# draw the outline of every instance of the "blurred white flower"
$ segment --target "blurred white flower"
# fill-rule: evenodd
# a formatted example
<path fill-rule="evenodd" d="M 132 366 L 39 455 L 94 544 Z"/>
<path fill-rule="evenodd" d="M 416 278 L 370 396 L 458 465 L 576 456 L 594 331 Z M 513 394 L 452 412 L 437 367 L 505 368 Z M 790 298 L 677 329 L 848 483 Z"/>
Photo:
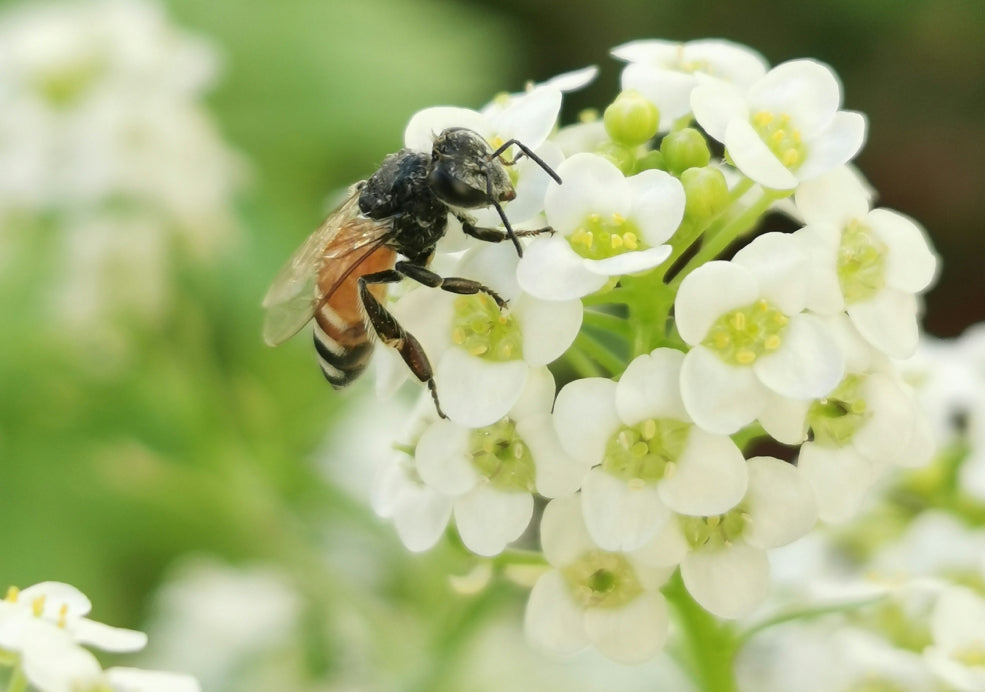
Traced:
<path fill-rule="evenodd" d="M 980 594 L 961 586 L 950 586 L 938 599 L 931 618 L 931 627 L 933 642 L 924 652 L 928 664 L 945 682 L 961 692 L 985 692 L 985 601 Z"/>
<path fill-rule="evenodd" d="M 765 75 L 744 89 L 719 81 L 707 81 L 695 87 L 691 94 L 691 104 L 696 120 L 711 136 L 725 145 L 729 157 L 744 174 L 767 188 L 783 190 L 793 189 L 802 181 L 816 177 L 851 160 L 861 148 L 865 138 L 866 120 L 861 113 L 840 110 L 842 98 L 841 87 L 836 75 L 828 66 L 814 60 L 793 60 L 774 67 Z"/>

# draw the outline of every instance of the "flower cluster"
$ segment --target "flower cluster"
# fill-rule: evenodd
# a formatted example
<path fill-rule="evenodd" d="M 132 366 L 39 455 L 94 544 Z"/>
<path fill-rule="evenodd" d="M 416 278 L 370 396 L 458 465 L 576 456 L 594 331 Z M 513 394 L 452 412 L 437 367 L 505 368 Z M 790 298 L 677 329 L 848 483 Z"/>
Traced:
<path fill-rule="evenodd" d="M 742 618 L 761 605 L 771 589 L 768 552 L 807 534 L 819 519 L 842 523 L 857 513 L 869 489 L 892 468 L 922 465 L 933 453 L 931 429 L 894 360 L 912 355 L 917 345 L 919 296 L 934 280 L 937 260 L 919 224 L 896 211 L 875 207 L 868 183 L 849 164 L 865 142 L 865 116 L 843 109 L 840 81 L 828 66 L 813 60 L 793 60 L 771 68 L 754 50 L 724 41 L 637 41 L 613 49 L 624 65 L 621 92 L 599 116 L 561 127 L 557 121 L 563 93 L 592 79 L 593 70 L 571 73 L 499 98 L 479 111 L 437 107 L 416 113 L 406 131 L 406 147 L 428 150 L 434 134 L 451 125 L 468 127 L 486 136 L 493 147 L 516 137 L 556 170 L 560 186 L 523 156 L 511 170 L 518 197 L 504 207 L 515 229 L 551 227 L 555 233 L 525 239 L 521 258 L 509 244 L 470 243 L 452 231 L 433 260 L 436 271 L 481 280 L 510 301 L 505 310 L 481 296 L 447 296 L 422 288 L 407 289 L 391 308 L 436 363 L 436 382 L 447 420 L 423 406 L 379 480 L 373 504 L 381 515 L 392 517 L 408 549 L 425 551 L 438 541 L 452 520 L 466 549 L 504 564 L 542 554 L 543 570 L 532 590 L 526 615 L 526 633 L 541 648 L 566 654 L 591 645 L 615 661 L 636 662 L 652 658 L 666 642 L 672 605 L 695 606 L 723 619 Z M 770 211 L 784 211 L 800 229 L 752 236 Z M 476 223 L 498 224 L 491 214 Z"/>
<path fill-rule="evenodd" d="M 70 585 L 57 582 L 44 582 L 20 590 L 12 586 L 0 604 L 0 668 L 13 666 L 9 690 L 23 690 L 28 683 L 39 692 L 198 692 L 200 688 L 196 680 L 186 675 L 117 667 L 104 670 L 85 646 L 118 653 L 138 651 L 145 646 L 147 639 L 143 632 L 112 627 L 85 618 L 92 606 L 86 596 Z"/>
<path fill-rule="evenodd" d="M 169 274 L 174 256 L 204 257 L 230 241 L 235 224 L 230 202 L 241 179 L 239 158 L 227 148 L 201 101 L 217 75 L 217 60 L 210 45 L 171 26 L 161 7 L 149 0 L 100 0 L 92 3 L 27 4 L 0 14 L 0 72 L 5 76 L 0 95 L 0 226 L 5 253 L 0 258 L 0 276 L 37 247 L 39 237 L 52 237 L 45 254 L 51 258 L 49 309 L 64 328 L 105 329 L 108 318 L 154 319 L 170 302 Z"/>

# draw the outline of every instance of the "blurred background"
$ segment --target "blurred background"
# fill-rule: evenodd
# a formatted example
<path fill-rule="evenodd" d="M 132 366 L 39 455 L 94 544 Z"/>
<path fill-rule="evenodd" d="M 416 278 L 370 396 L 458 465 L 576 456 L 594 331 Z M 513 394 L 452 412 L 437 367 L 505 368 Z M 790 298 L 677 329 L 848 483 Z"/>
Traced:
<path fill-rule="evenodd" d="M 557 667 L 525 650 L 520 629 L 523 589 L 501 586 L 472 597 L 450 588 L 447 577 L 468 568 L 452 547 L 412 556 L 368 506 L 372 461 L 387 452 L 394 414 L 361 382 L 341 396 L 329 390 L 317 370 L 308 338 L 271 352 L 261 344 L 259 300 L 279 266 L 323 218 L 340 188 L 373 172 L 383 155 L 400 148 L 405 122 L 419 108 L 442 104 L 479 108 L 497 93 L 593 63 L 602 67 L 598 80 L 565 101 L 567 123 L 584 108 L 603 108 L 617 91 L 619 68 L 607 49 L 631 39 L 724 37 L 759 49 L 771 63 L 810 56 L 831 64 L 844 81 L 845 106 L 869 115 L 869 140 L 857 162 L 887 205 L 922 221 L 944 261 L 938 285 L 927 297 L 927 330 L 945 338 L 984 318 L 985 191 L 985 12 L 980 0 L 833 0 L 823 3 L 548 0 L 292 0 L 288 2 L 96 0 L 74 3 L 0 2 L 0 587 L 54 579 L 73 583 L 92 597 L 98 621 L 149 630 L 153 643 L 143 663 L 199 674 L 208 690 L 539 689 L 563 677 L 575 689 L 608 689 L 619 669 L 596 662 Z M 626 689 L 650 688 L 668 672 L 658 664 L 623 673 Z"/>

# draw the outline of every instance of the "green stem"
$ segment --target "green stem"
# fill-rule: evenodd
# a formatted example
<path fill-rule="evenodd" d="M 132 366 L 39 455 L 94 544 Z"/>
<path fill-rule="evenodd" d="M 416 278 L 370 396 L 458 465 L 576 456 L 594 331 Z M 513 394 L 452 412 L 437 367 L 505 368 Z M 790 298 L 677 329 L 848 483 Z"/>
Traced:
<path fill-rule="evenodd" d="M 735 639 L 737 649 L 741 648 L 747 641 L 757 634 L 772 627 L 793 621 L 810 619 L 833 613 L 844 613 L 877 602 L 886 598 L 885 593 L 874 596 L 845 602 L 794 609 L 775 614 L 749 627 L 740 633 Z"/>
<path fill-rule="evenodd" d="M 743 234 L 753 228 L 761 216 L 775 201 L 784 197 L 789 193 L 764 190 L 759 199 L 738 215 L 728 221 L 718 229 L 711 229 L 705 237 L 705 241 L 697 253 L 689 260 L 685 266 L 669 284 L 675 291 L 686 276 L 699 266 L 717 257 L 733 242 Z"/>
<path fill-rule="evenodd" d="M 608 347 L 586 332 L 580 332 L 576 338 L 574 346 L 595 361 L 604 368 L 612 375 L 618 375 L 626 368 L 623 358 L 612 352 Z"/>
<path fill-rule="evenodd" d="M 596 327 L 600 329 L 620 336 L 628 339 L 632 332 L 632 330 L 627 320 L 622 317 L 608 313 L 591 310 L 584 310 L 583 317 L 583 324 L 589 326 Z"/>
<path fill-rule="evenodd" d="M 588 356 L 579 348 L 577 342 L 564 353 L 564 358 L 572 367 L 580 377 L 584 378 L 604 376 L 600 367 Z"/>
<path fill-rule="evenodd" d="M 682 638 L 681 662 L 689 670 L 691 679 L 701 692 L 739 692 L 734 675 L 734 659 L 738 649 L 734 628 L 731 624 L 722 622 L 709 613 L 695 601 L 685 587 L 678 570 L 664 589 L 665 594 L 678 616 L 677 620 Z"/>
<path fill-rule="evenodd" d="M 27 680 L 19 664 L 13 670 L 7 689 L 7 692 L 24 692 L 27 688 Z"/>

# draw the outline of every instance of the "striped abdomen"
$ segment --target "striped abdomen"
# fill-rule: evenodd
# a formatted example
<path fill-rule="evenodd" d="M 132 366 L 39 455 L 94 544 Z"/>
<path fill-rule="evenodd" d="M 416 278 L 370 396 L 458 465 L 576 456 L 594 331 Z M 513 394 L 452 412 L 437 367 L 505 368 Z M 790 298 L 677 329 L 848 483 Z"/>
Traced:
<path fill-rule="evenodd" d="M 366 367 L 372 355 L 374 332 L 367 322 L 359 293 L 357 280 L 360 276 L 392 268 L 395 261 L 395 253 L 387 247 L 379 247 L 353 268 L 343 262 L 327 262 L 319 277 L 319 287 L 322 293 L 331 294 L 315 313 L 314 341 L 322 371 L 328 381 L 336 388 L 341 388 L 351 383 Z M 369 289 L 378 299 L 383 300 L 386 289 L 384 284 L 369 285 Z M 340 272 L 347 272 L 347 276 L 340 276 Z"/>

